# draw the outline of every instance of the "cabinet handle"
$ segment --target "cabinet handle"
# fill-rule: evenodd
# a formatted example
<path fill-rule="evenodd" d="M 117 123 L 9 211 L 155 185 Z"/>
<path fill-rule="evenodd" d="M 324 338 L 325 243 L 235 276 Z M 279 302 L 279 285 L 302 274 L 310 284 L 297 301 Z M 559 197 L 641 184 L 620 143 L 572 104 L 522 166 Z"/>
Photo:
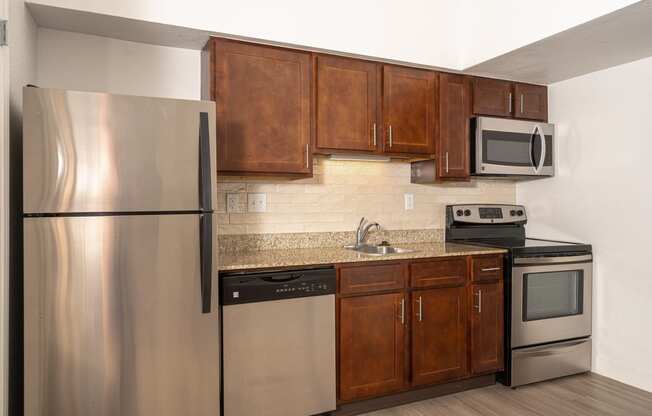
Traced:
<path fill-rule="evenodd" d="M 512 93 L 510 92 L 508 96 L 508 113 L 512 113 Z"/>
<path fill-rule="evenodd" d="M 389 139 L 389 146 L 391 149 L 393 142 L 392 127 L 390 124 L 388 129 Z"/>
<path fill-rule="evenodd" d="M 375 147 L 377 144 L 377 130 L 376 123 L 373 123 L 373 146 Z"/>
<path fill-rule="evenodd" d="M 478 296 L 478 303 L 476 307 L 474 304 L 474 308 L 478 309 L 478 313 L 481 313 L 482 311 L 482 290 L 477 290 L 479 291 L 475 294 Z"/>
<path fill-rule="evenodd" d="M 405 325 L 405 299 L 403 298 L 400 303 L 400 318 L 401 324 Z"/>
<path fill-rule="evenodd" d="M 305 145 L 306 151 L 306 168 L 309 169 L 309 144 L 307 144 Z"/>
<path fill-rule="evenodd" d="M 522 93 L 520 96 L 520 113 L 523 114 L 524 112 L 524 96 Z"/>
<path fill-rule="evenodd" d="M 420 295 L 417 300 L 418 306 L 418 321 L 421 322 L 422 322 L 423 317 L 422 298 Z"/>
<path fill-rule="evenodd" d="M 445 168 L 447 174 L 449 171 L 449 152 L 446 152 L 445 155 Z"/>
<path fill-rule="evenodd" d="M 480 270 L 483 272 L 485 272 L 498 271 L 502 269 L 499 267 L 494 267 L 492 268 L 484 268 Z"/>

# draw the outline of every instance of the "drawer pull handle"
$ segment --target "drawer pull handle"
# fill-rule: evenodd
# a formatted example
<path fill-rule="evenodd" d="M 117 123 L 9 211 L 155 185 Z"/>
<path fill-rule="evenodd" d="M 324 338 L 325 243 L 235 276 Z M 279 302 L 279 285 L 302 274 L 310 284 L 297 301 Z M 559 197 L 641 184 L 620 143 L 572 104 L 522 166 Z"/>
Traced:
<path fill-rule="evenodd" d="M 422 302 L 422 298 L 420 295 L 417 300 L 418 306 L 418 321 L 421 322 L 422 322 L 423 318 L 423 311 Z"/>
<path fill-rule="evenodd" d="M 502 269 L 499 267 L 494 267 L 492 268 L 484 268 L 480 270 L 483 272 L 485 272 L 498 271 Z"/>

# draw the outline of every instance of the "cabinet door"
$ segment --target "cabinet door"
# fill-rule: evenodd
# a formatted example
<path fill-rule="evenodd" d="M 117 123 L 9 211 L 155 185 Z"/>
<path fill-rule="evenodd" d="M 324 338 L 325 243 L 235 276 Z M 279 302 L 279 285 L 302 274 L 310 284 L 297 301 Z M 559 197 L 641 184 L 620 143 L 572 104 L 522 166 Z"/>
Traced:
<path fill-rule="evenodd" d="M 466 288 L 462 286 L 437 289 L 419 290 L 412 293 L 412 370 L 413 386 L 453 380 L 467 375 L 466 302 Z"/>
<path fill-rule="evenodd" d="M 473 82 L 473 113 L 479 115 L 499 116 L 506 117 L 512 116 L 513 112 L 512 82 L 485 78 L 475 78 Z"/>
<path fill-rule="evenodd" d="M 403 388 L 405 381 L 405 327 L 406 322 L 404 293 L 391 293 L 389 294 L 344 298 L 340 299 L 339 330 L 339 382 L 340 400 L 345 401 L 393 392 Z"/>
<path fill-rule="evenodd" d="M 300 52 L 221 39 L 212 39 L 214 78 L 212 96 L 216 102 L 217 114 L 217 137 L 218 171 L 225 173 L 307 174 L 311 172 L 312 160 L 309 147 L 311 130 L 310 123 L 311 112 L 310 93 L 311 59 L 309 54 Z"/>
<path fill-rule="evenodd" d="M 384 151 L 392 153 L 430 154 L 434 153 L 434 141 L 436 130 L 436 100 L 437 74 L 430 71 L 384 65 L 383 109 L 385 144 Z"/>
<path fill-rule="evenodd" d="M 379 65 L 374 63 L 330 56 L 318 55 L 316 61 L 316 147 L 322 149 L 372 151 L 376 150 L 380 135 L 380 127 L 378 115 L 379 105 Z"/>
<path fill-rule="evenodd" d="M 439 178 L 446 179 L 467 179 L 470 175 L 470 155 L 469 151 L 471 103 L 470 82 L 468 78 L 462 75 L 446 74 L 440 74 L 439 95 L 439 133 L 437 141 L 436 151 L 438 158 L 437 169 Z"/>
<path fill-rule="evenodd" d="M 517 83 L 515 86 L 515 117 L 527 119 L 546 121 L 548 117 L 547 100 L 547 87 L 538 85 L 523 84 Z"/>
<path fill-rule="evenodd" d="M 478 374 L 498 371 L 503 368 L 503 321 L 504 317 L 503 290 L 502 282 L 471 285 L 471 301 L 472 305 L 471 322 L 471 370 L 473 374 Z"/>

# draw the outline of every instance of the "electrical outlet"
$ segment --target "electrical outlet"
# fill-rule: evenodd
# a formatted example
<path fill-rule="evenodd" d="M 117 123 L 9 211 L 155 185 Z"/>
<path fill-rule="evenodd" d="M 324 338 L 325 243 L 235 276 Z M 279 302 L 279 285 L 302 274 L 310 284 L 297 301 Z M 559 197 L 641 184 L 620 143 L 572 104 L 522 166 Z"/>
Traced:
<path fill-rule="evenodd" d="M 414 194 L 410 193 L 406 193 L 405 195 L 404 193 L 404 202 L 405 210 L 413 210 L 414 208 Z"/>
<path fill-rule="evenodd" d="M 266 212 L 267 205 L 266 200 L 266 193 L 248 193 L 248 212 Z"/>
<path fill-rule="evenodd" d="M 227 199 L 227 204 L 226 206 L 227 212 L 232 213 L 244 212 L 244 205 L 243 200 L 244 194 L 236 193 L 227 193 L 226 197 Z"/>

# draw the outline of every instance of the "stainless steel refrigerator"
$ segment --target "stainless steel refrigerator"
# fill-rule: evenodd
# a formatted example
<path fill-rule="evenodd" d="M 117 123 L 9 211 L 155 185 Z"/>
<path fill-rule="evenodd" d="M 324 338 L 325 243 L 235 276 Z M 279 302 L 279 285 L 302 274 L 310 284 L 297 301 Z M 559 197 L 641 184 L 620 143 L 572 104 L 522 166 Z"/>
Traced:
<path fill-rule="evenodd" d="M 35 88 L 24 88 L 23 178 L 24 218 L 24 403 L 26 416 L 198 416 L 219 415 L 219 328 L 215 222 L 212 215 L 215 204 L 215 107 L 211 102 L 150 98 Z"/>

